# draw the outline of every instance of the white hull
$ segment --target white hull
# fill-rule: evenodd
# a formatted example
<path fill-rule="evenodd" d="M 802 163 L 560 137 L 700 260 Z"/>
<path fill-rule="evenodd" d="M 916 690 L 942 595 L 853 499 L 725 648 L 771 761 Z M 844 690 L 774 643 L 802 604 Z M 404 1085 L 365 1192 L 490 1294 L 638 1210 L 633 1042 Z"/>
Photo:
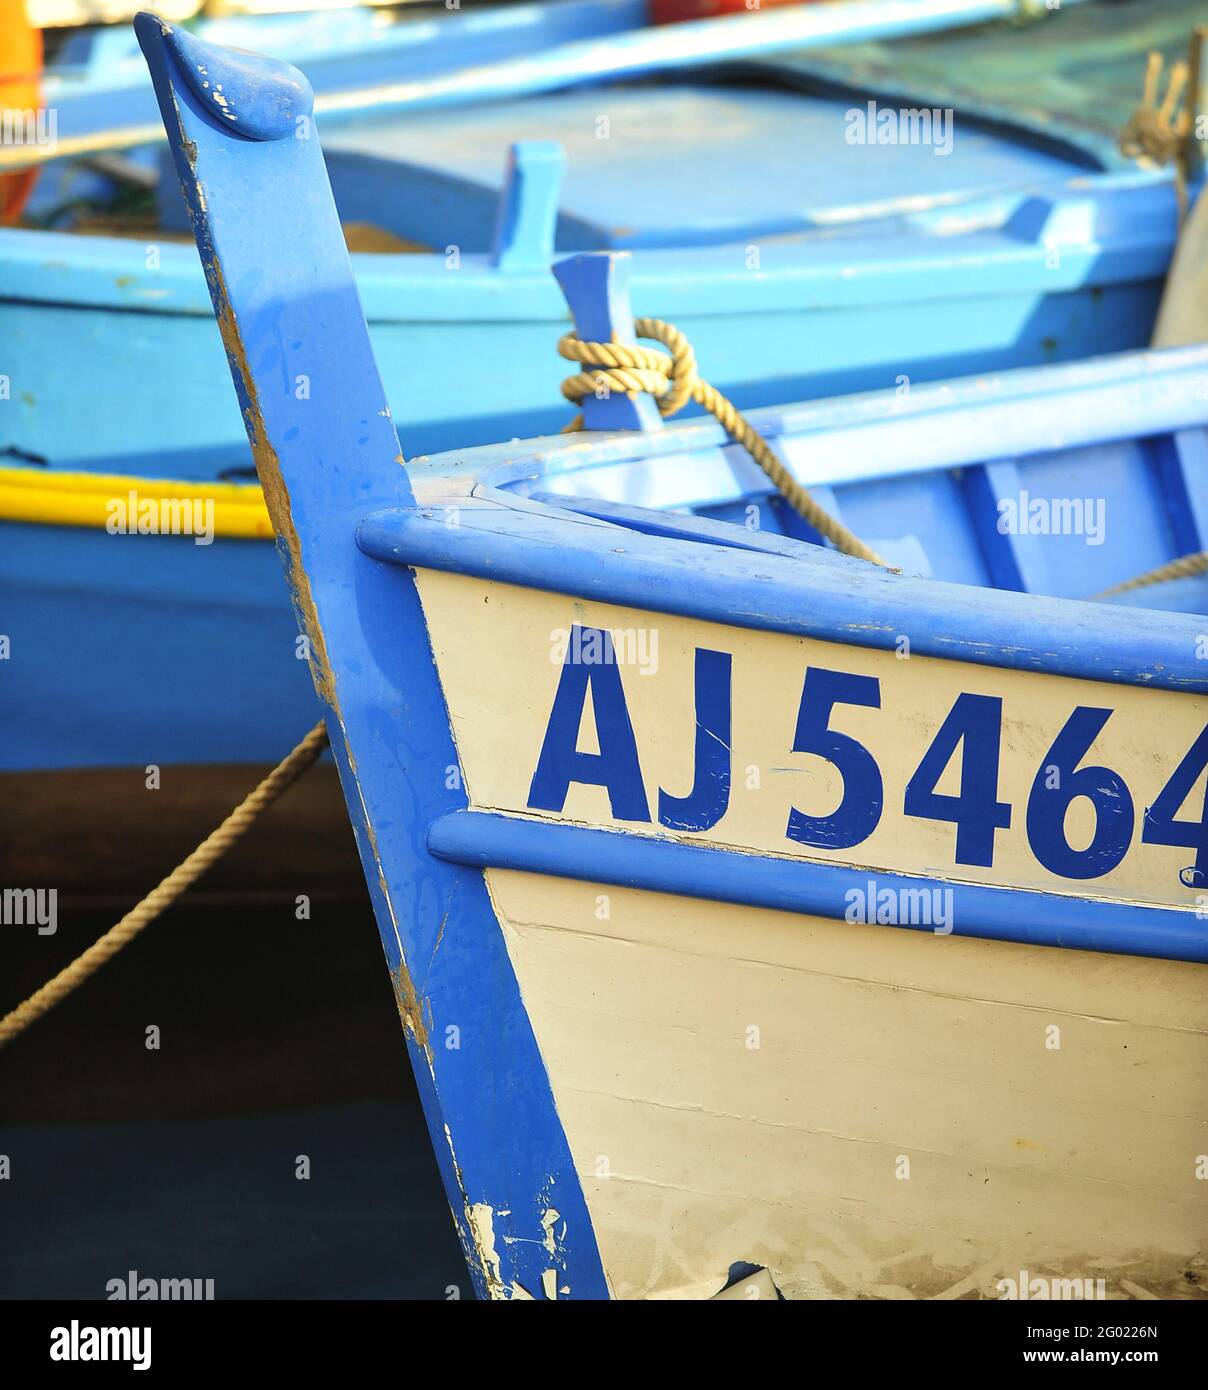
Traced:
<path fill-rule="evenodd" d="M 486 879 L 581 1181 L 610 1286 L 617 1298 L 708 1297 L 723 1288 L 735 1263 L 766 1266 L 786 1297 L 1002 1297 L 1019 1276 L 1103 1280 L 1107 1297 L 1192 1295 L 1208 1283 L 1208 993 L 1201 964 L 1040 947 L 813 917 L 495 868 Z M 784 822 L 793 801 L 823 813 L 841 794 L 790 748 L 800 678 L 807 661 L 878 672 L 885 693 L 880 710 L 845 709 L 835 724 L 873 747 L 886 774 L 885 820 L 859 852 L 872 883 L 878 872 L 952 873 L 952 826 L 892 813 L 896 798 L 958 688 L 996 691 L 1005 697 L 1001 795 L 1017 803 L 1071 705 L 1108 699 L 1116 710 L 1092 756 L 1125 771 L 1139 806 L 1152 801 L 1170 769 L 1143 754 L 1160 704 L 1171 748 L 1182 749 L 1203 725 L 1203 702 L 1188 696 L 815 643 L 600 605 L 422 570 L 421 590 L 472 808 L 522 814 L 560 668 L 549 657 L 552 634 L 572 622 L 658 631 L 657 669 L 622 673 L 649 794 L 692 785 L 691 654 L 695 641 L 735 654 L 734 800 L 719 824 L 694 840 L 785 853 Z M 1136 845 L 1114 872 L 1077 887 L 1104 900 L 1193 905 L 1196 895 L 1177 880 L 1186 849 Z M 961 877 L 1001 886 L 1059 887 L 1028 855 L 1021 814 L 999 836 L 993 869 L 961 868 Z M 604 788 L 573 784 L 561 820 L 617 828 Z M 578 747 L 596 747 L 591 714 L 585 711 Z M 807 850 L 815 858 L 851 863 L 852 852 Z M 758 787 L 740 789 L 740 768 L 759 768 Z"/>
<path fill-rule="evenodd" d="M 978 941 L 828 921 L 510 872 L 490 872 L 489 884 L 585 1192 L 608 1278 L 617 1297 L 705 1297 L 720 1290 L 734 1261 L 766 1265 L 785 1297 L 1003 1297 L 999 1282 L 1020 1274 L 1105 1279 L 1107 1297 L 1188 1295 L 1208 1287 L 1208 1185 L 1202 1178 L 1208 1135 L 1208 999 L 1201 965 Z"/>

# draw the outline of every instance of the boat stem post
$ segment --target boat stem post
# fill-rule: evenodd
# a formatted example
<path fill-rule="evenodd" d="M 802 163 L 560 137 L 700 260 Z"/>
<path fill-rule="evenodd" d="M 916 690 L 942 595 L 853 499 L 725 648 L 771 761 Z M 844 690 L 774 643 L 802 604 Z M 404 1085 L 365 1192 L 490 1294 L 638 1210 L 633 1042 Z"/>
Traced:
<path fill-rule="evenodd" d="M 594 252 L 574 255 L 556 262 L 553 270 L 573 316 L 577 335 L 585 342 L 634 344 L 636 333 L 629 295 L 631 258 L 629 252 Z M 603 395 L 587 396 L 581 401 L 584 430 L 661 430 L 664 424 L 654 399 L 646 393 L 627 394 L 612 392 Z M 589 371 L 592 365 L 607 366 L 603 363 L 583 365 Z"/>

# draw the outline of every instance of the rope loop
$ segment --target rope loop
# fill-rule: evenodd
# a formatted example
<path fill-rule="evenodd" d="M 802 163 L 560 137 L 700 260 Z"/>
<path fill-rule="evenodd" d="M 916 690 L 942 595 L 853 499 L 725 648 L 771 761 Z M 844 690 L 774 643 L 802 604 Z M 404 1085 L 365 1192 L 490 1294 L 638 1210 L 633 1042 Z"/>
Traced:
<path fill-rule="evenodd" d="M 561 357 L 587 367 L 562 381 L 563 396 L 576 405 L 588 396 L 620 392 L 630 395 L 645 391 L 654 397 L 662 417 L 671 417 L 691 399 L 713 415 L 767 475 L 780 494 L 815 531 L 844 553 L 884 567 L 887 562 L 824 509 L 789 471 L 771 447 L 732 402 L 699 376 L 695 353 L 686 336 L 673 325 L 656 318 L 635 319 L 635 335 L 662 343 L 666 351 L 631 344 L 586 342 L 573 333 L 563 335 L 556 346 Z M 582 414 L 577 415 L 564 430 L 572 433 L 582 428 Z"/>
<path fill-rule="evenodd" d="M 565 359 L 590 366 L 588 370 L 575 374 L 562 382 L 563 397 L 576 404 L 588 395 L 620 390 L 628 394 L 647 392 L 654 397 L 661 414 L 666 418 L 672 416 L 690 400 L 699 379 L 694 351 L 684 334 L 672 325 L 655 318 L 635 319 L 635 335 L 661 342 L 669 351 L 618 343 L 586 343 L 572 332 L 558 340 L 557 350 Z"/>

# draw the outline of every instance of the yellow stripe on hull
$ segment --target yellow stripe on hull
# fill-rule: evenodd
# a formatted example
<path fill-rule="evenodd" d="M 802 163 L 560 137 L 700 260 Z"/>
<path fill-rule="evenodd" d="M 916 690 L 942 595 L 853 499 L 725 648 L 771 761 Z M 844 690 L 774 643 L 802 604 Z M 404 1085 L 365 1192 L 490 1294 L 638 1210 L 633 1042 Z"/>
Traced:
<path fill-rule="evenodd" d="M 273 530 L 259 485 L 216 482 L 193 482 L 85 472 L 44 472 L 28 468 L 0 468 L 0 521 L 15 521 L 41 525 L 109 529 L 115 503 L 125 503 L 133 494 L 141 503 L 213 502 L 214 535 L 221 538 L 272 539 Z"/>

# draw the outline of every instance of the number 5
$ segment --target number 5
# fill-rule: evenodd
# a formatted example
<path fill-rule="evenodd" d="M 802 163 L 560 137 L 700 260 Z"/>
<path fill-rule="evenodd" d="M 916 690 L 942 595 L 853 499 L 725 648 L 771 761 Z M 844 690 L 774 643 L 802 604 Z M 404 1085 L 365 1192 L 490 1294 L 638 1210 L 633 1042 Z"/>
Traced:
<path fill-rule="evenodd" d="M 810 667 L 806 673 L 792 751 L 813 754 L 826 760 L 838 769 L 843 781 L 843 795 L 839 806 L 830 816 L 807 816 L 795 808 L 791 808 L 786 835 L 801 844 L 836 849 L 851 848 L 866 839 L 878 825 L 883 805 L 883 786 L 881 774 L 871 753 L 854 738 L 828 729 L 829 721 L 834 705 L 840 703 L 880 709 L 879 680 L 874 677 Z"/>

